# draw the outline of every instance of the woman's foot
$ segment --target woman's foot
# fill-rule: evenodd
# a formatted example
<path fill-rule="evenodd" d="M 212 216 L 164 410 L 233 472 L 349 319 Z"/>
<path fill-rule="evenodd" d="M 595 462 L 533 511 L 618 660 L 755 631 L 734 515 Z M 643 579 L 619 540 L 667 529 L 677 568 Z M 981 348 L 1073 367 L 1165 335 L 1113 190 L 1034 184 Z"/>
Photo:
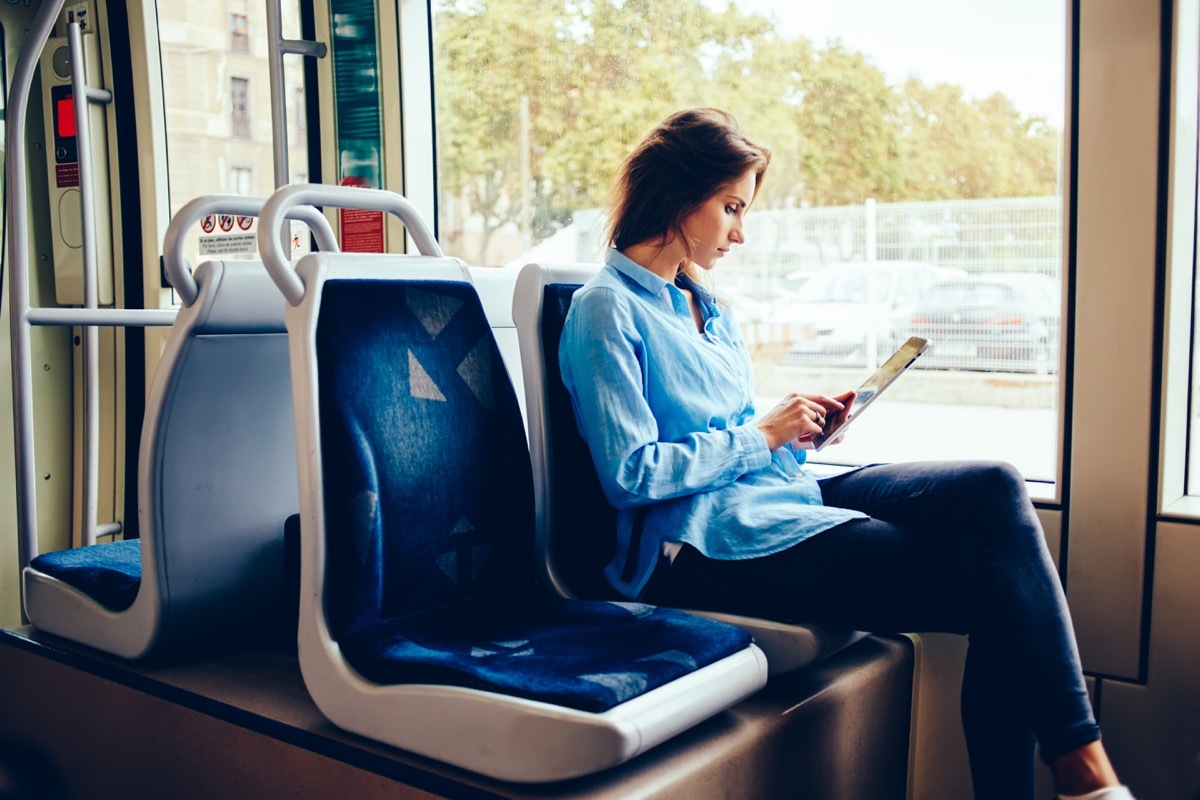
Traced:
<path fill-rule="evenodd" d="M 1136 800 L 1127 787 L 1123 786 L 1112 786 L 1103 788 L 1081 795 L 1073 795 L 1059 794 L 1059 800 Z"/>
<path fill-rule="evenodd" d="M 1100 741 L 1096 741 L 1061 756 L 1050 767 L 1061 800 L 1132 800 L 1128 789 L 1122 786 Z M 1102 794 L 1107 790 L 1114 790 L 1118 793 Z"/>

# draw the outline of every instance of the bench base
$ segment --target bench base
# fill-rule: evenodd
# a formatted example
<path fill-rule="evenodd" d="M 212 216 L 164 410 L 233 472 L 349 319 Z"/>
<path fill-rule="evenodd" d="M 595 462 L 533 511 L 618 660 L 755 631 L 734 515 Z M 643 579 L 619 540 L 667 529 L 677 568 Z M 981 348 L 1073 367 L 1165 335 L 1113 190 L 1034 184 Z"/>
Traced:
<path fill-rule="evenodd" d="M 913 657 L 912 643 L 905 638 L 872 636 L 803 671 L 775 678 L 762 692 L 626 764 L 589 777 L 548 785 L 517 785 L 493 781 L 345 733 L 325 720 L 309 699 L 292 653 L 231 647 L 185 664 L 131 664 L 46 637 L 27 627 L 0 632 L 0 739 L 34 747 L 50 759 L 70 797 L 254 797 L 258 796 L 388 798 L 604 798 L 730 797 L 735 798 L 818 797 L 824 800 L 885 800 L 907 796 Z"/>

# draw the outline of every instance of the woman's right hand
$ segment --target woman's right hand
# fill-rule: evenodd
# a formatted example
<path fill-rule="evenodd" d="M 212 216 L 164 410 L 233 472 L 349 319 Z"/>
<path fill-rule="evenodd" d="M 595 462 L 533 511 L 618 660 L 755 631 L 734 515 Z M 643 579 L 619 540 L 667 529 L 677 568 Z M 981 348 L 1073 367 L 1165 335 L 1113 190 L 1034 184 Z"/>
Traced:
<path fill-rule="evenodd" d="M 827 414 L 842 411 L 845 407 L 845 402 L 852 398 L 854 393 L 850 392 L 837 398 L 822 395 L 792 393 L 785 397 L 773 408 L 755 422 L 764 435 L 770 450 L 774 451 L 793 439 L 810 440 L 822 432 Z"/>

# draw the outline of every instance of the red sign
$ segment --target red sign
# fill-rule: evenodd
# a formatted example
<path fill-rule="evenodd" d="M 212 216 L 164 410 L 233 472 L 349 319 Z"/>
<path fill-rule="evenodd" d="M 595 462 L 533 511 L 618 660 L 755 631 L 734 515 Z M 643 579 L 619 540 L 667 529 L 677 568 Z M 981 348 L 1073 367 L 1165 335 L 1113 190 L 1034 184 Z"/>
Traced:
<path fill-rule="evenodd" d="M 253 224 L 255 218 L 252 216 L 237 216 L 237 224 L 241 230 L 249 230 Z"/>
<path fill-rule="evenodd" d="M 221 214 L 218 219 L 219 225 L 222 230 L 227 232 L 232 230 L 234 223 L 234 215 L 226 214 Z"/>
<path fill-rule="evenodd" d="M 212 233 L 216 225 L 216 216 L 211 214 L 203 217 L 201 221 L 201 228 L 206 233 Z"/>
<path fill-rule="evenodd" d="M 339 213 L 341 241 L 340 245 L 343 252 L 384 253 L 384 212 L 353 209 L 341 209 Z M 357 186 L 364 186 L 366 182 L 355 176 L 348 176 L 342 179 L 342 185 Z"/>
<path fill-rule="evenodd" d="M 77 161 L 55 165 L 56 175 L 56 188 L 78 187 L 80 185 L 79 180 L 79 165 Z"/>

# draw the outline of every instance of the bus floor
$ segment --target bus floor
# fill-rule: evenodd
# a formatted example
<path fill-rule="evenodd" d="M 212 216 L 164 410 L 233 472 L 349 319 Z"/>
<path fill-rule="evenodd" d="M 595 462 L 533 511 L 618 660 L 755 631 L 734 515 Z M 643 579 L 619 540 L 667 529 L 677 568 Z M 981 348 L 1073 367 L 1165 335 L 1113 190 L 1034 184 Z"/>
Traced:
<path fill-rule="evenodd" d="M 608 800 L 640 798 L 821 798 L 825 800 L 882 800 L 906 797 L 914 652 L 908 638 L 871 636 L 807 669 L 774 678 L 763 691 L 630 762 L 595 775 L 553 784 L 510 784 L 487 779 L 341 731 L 325 720 L 306 693 L 294 653 L 250 643 L 192 655 L 175 663 L 129 663 L 24 629 L 0 630 L 0 745 L 43 753 L 69 798 L 357 798 L 589 798 Z"/>

